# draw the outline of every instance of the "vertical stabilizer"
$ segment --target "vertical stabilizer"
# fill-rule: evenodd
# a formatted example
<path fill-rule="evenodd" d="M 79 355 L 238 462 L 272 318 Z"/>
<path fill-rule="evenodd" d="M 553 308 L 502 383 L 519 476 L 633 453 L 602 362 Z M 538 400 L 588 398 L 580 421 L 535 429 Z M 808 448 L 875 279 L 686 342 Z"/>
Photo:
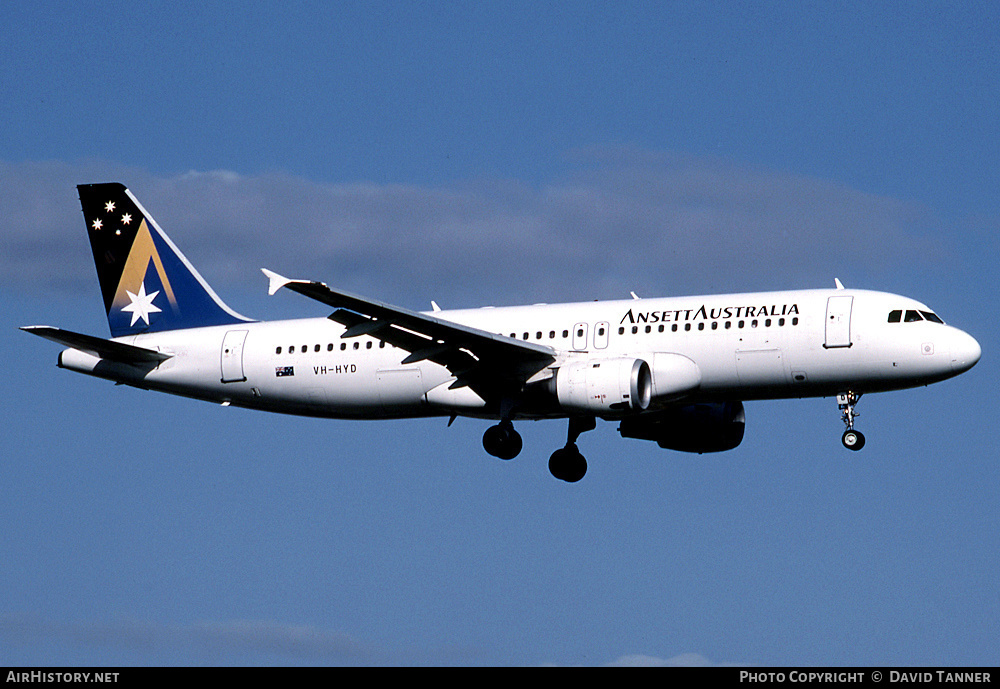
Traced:
<path fill-rule="evenodd" d="M 116 337 L 175 329 L 240 323 L 249 321 L 226 306 L 124 185 L 117 183 L 78 185 L 81 201 L 112 336 Z"/>

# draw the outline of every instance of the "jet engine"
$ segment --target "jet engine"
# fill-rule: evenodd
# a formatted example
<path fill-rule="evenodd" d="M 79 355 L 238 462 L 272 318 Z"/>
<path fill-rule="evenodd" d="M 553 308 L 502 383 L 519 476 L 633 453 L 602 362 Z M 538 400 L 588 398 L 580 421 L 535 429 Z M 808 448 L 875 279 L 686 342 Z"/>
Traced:
<path fill-rule="evenodd" d="M 555 390 L 559 405 L 565 409 L 575 410 L 598 414 L 615 411 L 640 411 L 648 408 L 652 395 L 652 378 L 649 365 L 642 359 L 622 357 L 571 362 L 559 368 L 555 378 Z"/>
<path fill-rule="evenodd" d="M 733 449 L 741 443 L 745 428 L 745 412 L 742 402 L 733 402 L 696 404 L 652 414 L 626 417 L 621 422 L 619 430 L 622 437 L 656 441 L 661 448 L 694 453 L 718 452 Z"/>

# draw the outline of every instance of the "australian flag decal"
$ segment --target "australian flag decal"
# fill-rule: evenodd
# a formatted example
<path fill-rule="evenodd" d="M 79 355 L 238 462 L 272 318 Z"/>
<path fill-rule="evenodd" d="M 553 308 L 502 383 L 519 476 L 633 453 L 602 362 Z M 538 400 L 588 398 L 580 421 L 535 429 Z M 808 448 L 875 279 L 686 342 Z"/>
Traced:
<path fill-rule="evenodd" d="M 294 366 L 285 366 L 283 367 L 276 367 L 275 375 L 278 377 L 294 376 Z"/>

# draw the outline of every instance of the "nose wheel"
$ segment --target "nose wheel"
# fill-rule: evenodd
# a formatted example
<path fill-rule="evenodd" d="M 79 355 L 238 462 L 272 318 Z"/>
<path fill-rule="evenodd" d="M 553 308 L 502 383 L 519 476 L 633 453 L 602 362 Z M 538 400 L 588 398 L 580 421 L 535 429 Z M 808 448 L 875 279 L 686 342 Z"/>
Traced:
<path fill-rule="evenodd" d="M 837 395 L 838 406 L 841 412 L 841 416 L 846 428 L 842 436 L 842 443 L 845 448 L 854 451 L 860 450 L 865 444 L 865 437 L 861 432 L 854 429 L 854 420 L 859 415 L 855 410 L 855 406 L 858 402 L 861 395 L 853 392 L 845 392 Z"/>

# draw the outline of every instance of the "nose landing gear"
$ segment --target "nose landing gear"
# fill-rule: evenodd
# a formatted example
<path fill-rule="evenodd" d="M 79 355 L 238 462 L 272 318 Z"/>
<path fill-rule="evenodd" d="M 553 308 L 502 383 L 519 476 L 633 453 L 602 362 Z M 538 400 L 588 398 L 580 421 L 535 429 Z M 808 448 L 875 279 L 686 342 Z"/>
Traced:
<path fill-rule="evenodd" d="M 854 451 L 860 450 L 865 444 L 865 437 L 861 432 L 854 429 L 854 419 L 859 415 L 854 408 L 860 398 L 860 394 L 848 391 L 837 395 L 837 400 L 843 422 L 845 423 L 846 429 L 842 436 L 842 443 L 845 448 Z"/>

